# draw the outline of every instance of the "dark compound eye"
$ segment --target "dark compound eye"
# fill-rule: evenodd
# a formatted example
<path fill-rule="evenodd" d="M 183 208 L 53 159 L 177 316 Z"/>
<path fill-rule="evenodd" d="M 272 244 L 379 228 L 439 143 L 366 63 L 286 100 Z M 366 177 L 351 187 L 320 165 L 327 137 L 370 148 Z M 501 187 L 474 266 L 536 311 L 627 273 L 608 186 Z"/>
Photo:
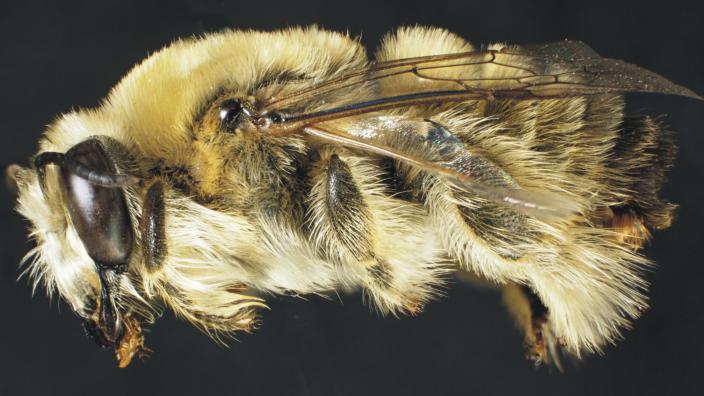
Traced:
<path fill-rule="evenodd" d="M 220 124 L 222 129 L 228 131 L 232 131 L 234 130 L 241 115 L 243 111 L 243 107 L 241 102 L 237 100 L 232 99 L 228 99 L 221 103 L 219 110 Z"/>
<path fill-rule="evenodd" d="M 66 168 L 61 168 L 62 181 L 60 185 L 71 220 L 89 255 L 99 267 L 104 266 L 117 270 L 124 270 L 129 260 L 133 246 L 133 231 L 123 190 L 119 188 L 102 187 L 94 184 Z M 72 147 L 65 155 L 84 166 L 99 172 L 114 172 L 115 168 L 111 157 L 97 140 L 89 139 Z"/>

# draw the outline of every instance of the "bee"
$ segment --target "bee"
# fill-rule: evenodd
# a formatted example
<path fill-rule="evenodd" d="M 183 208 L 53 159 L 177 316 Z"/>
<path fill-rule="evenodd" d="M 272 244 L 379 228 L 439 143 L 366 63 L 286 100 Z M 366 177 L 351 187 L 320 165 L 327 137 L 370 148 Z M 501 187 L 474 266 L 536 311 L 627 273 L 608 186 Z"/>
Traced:
<path fill-rule="evenodd" d="M 114 349 L 121 368 L 147 353 L 142 329 L 167 308 L 217 339 L 256 328 L 267 295 L 320 295 L 360 289 L 368 303 L 384 315 L 417 315 L 428 301 L 441 295 L 452 273 L 463 270 L 497 285 L 524 335 L 530 359 L 559 367 L 561 353 L 579 357 L 613 343 L 646 306 L 644 271 L 652 264 L 638 252 L 653 231 L 669 227 L 675 207 L 658 194 L 676 153 L 672 136 L 656 118 L 625 114 L 623 93 L 652 92 L 703 99 L 693 92 L 641 67 L 600 56 L 585 44 L 574 41 L 519 46 L 500 44 L 476 47 L 443 28 L 403 27 L 385 37 L 371 60 L 357 39 L 311 26 L 270 32 L 229 30 L 174 42 L 132 69 L 97 108 L 76 110 L 60 116 L 44 133 L 30 167 L 10 166 L 6 172 L 18 189 L 17 210 L 31 222 L 30 236 L 37 244 L 27 255 L 25 271 L 36 286 L 43 285 L 49 294 L 57 293 L 83 321 L 86 333 L 102 347 Z"/>

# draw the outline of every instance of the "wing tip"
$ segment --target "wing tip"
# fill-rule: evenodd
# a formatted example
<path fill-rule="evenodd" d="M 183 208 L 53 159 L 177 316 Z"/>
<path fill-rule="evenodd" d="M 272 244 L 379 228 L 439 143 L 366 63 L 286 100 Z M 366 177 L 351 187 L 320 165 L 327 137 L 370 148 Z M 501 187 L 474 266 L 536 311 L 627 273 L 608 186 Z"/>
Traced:
<path fill-rule="evenodd" d="M 680 96 L 682 96 L 693 99 L 701 101 L 704 101 L 704 97 L 703 97 L 692 90 L 683 87 L 684 89 Z"/>
<path fill-rule="evenodd" d="M 651 91 L 649 89 L 647 92 L 659 93 L 668 95 L 672 95 L 684 97 L 701 101 L 704 101 L 704 97 L 703 97 L 694 91 L 686 87 L 672 82 L 666 79 L 667 86 L 663 88 L 655 89 Z"/>

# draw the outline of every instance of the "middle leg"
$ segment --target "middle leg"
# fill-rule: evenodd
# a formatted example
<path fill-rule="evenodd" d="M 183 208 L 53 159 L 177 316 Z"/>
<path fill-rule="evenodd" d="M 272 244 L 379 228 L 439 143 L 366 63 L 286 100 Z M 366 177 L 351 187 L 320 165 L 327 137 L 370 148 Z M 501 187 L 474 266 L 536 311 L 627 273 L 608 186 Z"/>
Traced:
<path fill-rule="evenodd" d="M 309 196 L 310 203 L 307 218 L 311 239 L 324 257 L 335 264 L 341 281 L 349 287 L 361 286 L 381 313 L 413 314 L 421 310 L 424 304 L 442 282 L 441 277 L 447 270 L 442 264 L 436 239 L 429 226 L 423 206 L 392 197 L 390 187 L 384 184 L 383 171 L 371 159 L 355 156 L 347 152 L 324 149 L 320 152 L 320 158 L 311 173 L 312 187 Z"/>

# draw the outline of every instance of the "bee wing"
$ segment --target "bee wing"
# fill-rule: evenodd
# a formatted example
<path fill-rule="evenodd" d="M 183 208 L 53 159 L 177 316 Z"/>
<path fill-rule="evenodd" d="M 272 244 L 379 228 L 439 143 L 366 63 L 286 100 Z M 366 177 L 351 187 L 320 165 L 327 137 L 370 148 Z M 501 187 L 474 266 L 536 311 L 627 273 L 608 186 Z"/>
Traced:
<path fill-rule="evenodd" d="M 536 100 L 608 93 L 649 92 L 679 95 L 703 100 L 697 94 L 650 71 L 625 62 L 601 57 L 587 45 L 572 40 L 549 44 L 507 47 L 499 50 L 488 50 L 402 59 L 379 63 L 283 96 L 274 97 L 263 103 L 260 124 L 269 133 L 289 133 L 300 131 L 326 141 L 389 157 L 441 176 L 454 187 L 469 191 L 491 201 L 506 205 L 536 217 L 567 217 L 578 209 L 569 200 L 551 193 L 534 192 L 486 178 L 482 172 L 477 172 L 469 165 L 489 162 L 475 153 L 468 153 L 455 137 L 425 143 L 437 145 L 432 155 L 413 146 L 428 128 L 427 122 L 414 120 L 410 126 L 401 121 L 360 115 L 397 108 L 413 106 L 428 106 L 472 100 L 512 99 L 517 100 Z M 334 125 L 344 120 L 364 119 L 341 128 Z"/>
<path fill-rule="evenodd" d="M 488 50 L 402 59 L 379 63 L 280 97 L 274 97 L 263 104 L 264 112 L 304 109 L 310 103 L 324 103 L 314 111 L 300 114 L 290 113 L 287 118 L 292 121 L 315 121 L 410 105 L 470 100 L 489 100 L 494 98 L 523 99 L 555 98 L 606 93 L 646 92 L 678 95 L 703 100 L 701 96 L 686 88 L 676 84 L 655 73 L 635 65 L 618 60 L 601 57 L 586 44 L 576 41 L 564 41 L 548 44 L 505 47 L 499 50 Z M 364 102 L 348 101 L 344 104 L 335 99 L 336 94 L 351 92 L 364 92 Z"/>
<path fill-rule="evenodd" d="M 413 166 L 440 177 L 453 187 L 546 221 L 569 217 L 577 211 L 577 207 L 567 197 L 555 193 L 531 191 L 522 188 L 505 172 L 490 160 L 477 153 L 467 150 L 462 142 L 445 128 L 431 121 L 393 116 L 377 116 L 354 120 L 344 124 L 344 129 L 328 124 L 320 124 L 304 127 L 303 131 L 309 135 L 327 142 L 395 159 L 403 163 Z"/>

